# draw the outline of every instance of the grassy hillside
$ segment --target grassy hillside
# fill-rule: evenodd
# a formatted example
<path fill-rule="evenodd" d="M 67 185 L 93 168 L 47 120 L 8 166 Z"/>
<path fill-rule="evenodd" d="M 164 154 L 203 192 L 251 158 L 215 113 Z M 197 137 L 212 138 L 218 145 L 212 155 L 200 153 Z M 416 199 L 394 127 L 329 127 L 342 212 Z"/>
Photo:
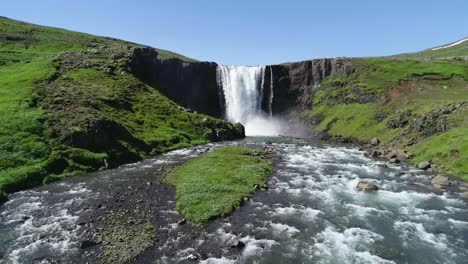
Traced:
<path fill-rule="evenodd" d="M 463 57 L 468 56 L 468 41 L 452 47 L 390 57 L 349 59 L 355 71 L 349 76 L 331 76 L 324 80 L 314 98 L 314 107 L 303 112 L 304 117 L 318 121 L 317 130 L 336 137 L 356 139 L 363 142 L 368 142 L 375 137 L 379 138 L 388 149 L 406 149 L 414 155 L 410 162 L 417 163 L 423 160 L 432 160 L 437 166 L 436 171 L 453 174 L 468 181 L 468 61 Z"/>
<path fill-rule="evenodd" d="M 468 56 L 468 41 L 467 38 L 460 40 L 464 42 L 456 44 L 460 41 L 458 41 L 445 45 L 428 49 L 420 52 L 405 54 L 398 55 L 394 57 L 397 57 L 411 59 L 437 59 L 444 58 L 459 57 L 463 57 Z M 453 44 L 457 45 L 449 46 Z M 463 41 L 463 40 L 467 40 L 467 41 Z"/>
<path fill-rule="evenodd" d="M 77 173 L 97 170 L 140 159 L 173 149 L 209 141 L 214 133 L 233 137 L 238 136 L 239 128 L 220 120 L 190 112 L 161 95 L 155 88 L 146 85 L 125 70 L 134 48 L 141 47 L 136 44 L 59 29 L 34 25 L 0 17 L 0 123 L 0 197 L 3 192 L 12 192 Z M 158 49 L 160 59 L 175 58 L 191 61 L 183 56 Z"/>

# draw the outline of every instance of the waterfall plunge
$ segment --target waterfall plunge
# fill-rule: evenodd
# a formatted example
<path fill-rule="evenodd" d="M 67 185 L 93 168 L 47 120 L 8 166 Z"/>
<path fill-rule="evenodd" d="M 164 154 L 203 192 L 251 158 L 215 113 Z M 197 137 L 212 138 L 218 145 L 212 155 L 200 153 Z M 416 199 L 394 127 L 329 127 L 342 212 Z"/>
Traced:
<path fill-rule="evenodd" d="M 228 121 L 233 122 L 241 122 L 245 127 L 246 135 L 252 136 L 256 135 L 269 136 L 274 136 L 279 135 L 280 129 L 280 123 L 272 117 L 273 87 L 272 81 L 270 81 L 269 90 L 270 88 L 267 108 L 268 113 L 262 110 L 262 101 L 264 97 L 265 78 L 266 66 L 256 66 L 252 67 L 244 66 L 227 66 L 219 65 L 217 69 L 217 75 L 218 83 L 223 90 L 225 102 L 225 114 Z M 270 80 L 274 79 L 270 68 Z"/>

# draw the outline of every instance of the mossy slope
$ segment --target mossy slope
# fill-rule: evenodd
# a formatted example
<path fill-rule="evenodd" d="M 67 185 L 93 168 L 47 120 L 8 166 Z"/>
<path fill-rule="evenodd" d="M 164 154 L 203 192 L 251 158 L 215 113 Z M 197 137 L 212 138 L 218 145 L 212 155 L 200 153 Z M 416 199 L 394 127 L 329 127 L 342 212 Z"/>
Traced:
<path fill-rule="evenodd" d="M 222 139 L 231 139 L 242 136 L 242 128 L 214 118 L 193 113 L 177 105 L 159 93 L 156 88 L 146 85 L 127 71 L 127 66 L 133 50 L 143 46 L 123 41 L 26 23 L 0 17 L 0 193 L 12 192 L 79 173 L 103 169 L 143 158 L 176 148 Z M 193 60 L 168 51 L 158 50 L 158 55 L 161 59 L 176 58 L 187 61 Z"/>
<path fill-rule="evenodd" d="M 468 55 L 467 44 L 440 50 L 429 50 L 424 52 L 391 57 L 349 59 L 355 69 L 349 76 L 330 76 L 322 82 L 314 95 L 314 106 L 304 111 L 302 116 L 308 119 L 314 119 L 318 124 L 315 128 L 320 132 L 325 132 L 335 137 L 356 139 L 363 142 L 369 142 L 371 138 L 377 137 L 389 148 L 410 150 L 415 157 L 410 162 L 417 163 L 422 160 L 433 160 L 438 166 L 439 171 L 452 174 L 468 180 L 468 94 L 468 61 L 463 57 Z"/>

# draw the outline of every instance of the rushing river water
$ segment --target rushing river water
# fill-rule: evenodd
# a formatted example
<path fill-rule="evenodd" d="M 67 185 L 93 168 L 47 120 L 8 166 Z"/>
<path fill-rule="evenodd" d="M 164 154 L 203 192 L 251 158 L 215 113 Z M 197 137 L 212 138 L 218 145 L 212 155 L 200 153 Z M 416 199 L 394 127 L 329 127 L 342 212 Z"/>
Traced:
<path fill-rule="evenodd" d="M 403 164 L 389 164 L 384 161 L 366 157 L 363 152 L 356 149 L 313 141 L 283 138 L 267 138 L 274 143 L 266 146 L 273 149 L 278 157 L 274 173 L 269 177 L 267 190 L 261 191 L 229 217 L 212 222 L 202 228 L 200 234 L 189 243 L 176 238 L 167 240 L 162 246 L 150 250 L 160 252 L 161 257 L 150 261 L 156 263 L 195 262 L 187 258 L 198 255 L 204 251 L 201 263 L 468 263 L 468 204 L 459 193 L 440 192 L 432 188 L 427 174 L 411 166 Z M 13 194 L 9 202 L 0 207 L 0 263 L 72 263 L 86 261 L 79 248 L 81 229 L 79 219 L 90 212 L 88 206 L 105 197 L 115 185 L 134 181 L 138 176 L 165 164 L 179 162 L 200 155 L 205 148 L 196 147 L 172 152 L 143 162 L 68 180 Z M 368 179 L 378 185 L 380 190 L 375 193 L 358 192 L 355 187 L 359 179 Z M 231 251 L 230 245 L 237 238 L 247 246 L 238 254 L 211 254 L 210 249 L 226 252 Z M 240 144 L 263 145 L 264 138 L 249 138 L 244 141 L 207 145 L 211 147 Z M 171 225 L 163 228 L 177 231 L 178 225 Z"/>

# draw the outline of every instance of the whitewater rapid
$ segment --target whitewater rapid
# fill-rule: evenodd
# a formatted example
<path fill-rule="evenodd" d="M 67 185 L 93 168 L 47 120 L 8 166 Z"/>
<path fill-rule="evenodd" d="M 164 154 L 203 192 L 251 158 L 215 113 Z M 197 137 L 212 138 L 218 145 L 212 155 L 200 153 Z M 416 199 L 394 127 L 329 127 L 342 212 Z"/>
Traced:
<path fill-rule="evenodd" d="M 155 173 L 162 167 L 182 162 L 200 155 L 209 149 L 230 145 L 270 148 L 276 155 L 275 169 L 268 179 L 268 189 L 258 192 L 231 215 L 211 222 L 197 229 L 190 229 L 190 223 L 178 226 L 177 221 L 182 218 L 175 210 L 175 197 L 164 197 L 172 206 L 161 211 L 161 218 L 170 219 L 167 224 L 159 226 L 157 237 L 162 243 L 145 251 L 150 256 L 137 260 L 133 263 L 206 263 L 210 264 L 229 263 L 241 264 L 245 263 L 272 264 L 295 263 L 353 264 L 360 263 L 465 263 L 468 258 L 468 204 L 458 192 L 442 192 L 432 187 L 429 173 L 405 164 L 393 164 L 366 156 L 364 152 L 356 149 L 315 141 L 278 137 L 252 138 L 241 141 L 218 143 L 178 150 L 141 162 L 81 177 L 70 178 L 60 182 L 12 194 L 9 201 L 0 207 L 0 263 L 10 264 L 21 263 L 85 263 L 90 262 L 80 249 L 83 228 L 80 224 L 80 219 L 93 212 L 92 207 L 115 194 L 119 186 L 135 186 L 141 176 Z M 366 179 L 378 185 L 379 189 L 375 194 L 356 191 L 356 183 L 362 179 Z M 234 240 L 241 240 L 246 246 L 241 250 L 230 247 Z"/>
<path fill-rule="evenodd" d="M 281 128 L 281 123 L 279 119 L 273 117 L 272 112 L 272 106 L 274 97 L 273 88 L 273 73 L 271 67 L 261 66 L 231 66 L 219 65 L 217 69 L 217 80 L 219 85 L 223 91 L 225 106 L 225 116 L 227 120 L 234 123 L 239 122 L 245 125 L 246 135 L 251 136 L 256 136 L 260 135 L 267 136 L 275 136 L 280 134 Z M 269 84 L 266 83 L 266 75 L 269 71 Z"/>

